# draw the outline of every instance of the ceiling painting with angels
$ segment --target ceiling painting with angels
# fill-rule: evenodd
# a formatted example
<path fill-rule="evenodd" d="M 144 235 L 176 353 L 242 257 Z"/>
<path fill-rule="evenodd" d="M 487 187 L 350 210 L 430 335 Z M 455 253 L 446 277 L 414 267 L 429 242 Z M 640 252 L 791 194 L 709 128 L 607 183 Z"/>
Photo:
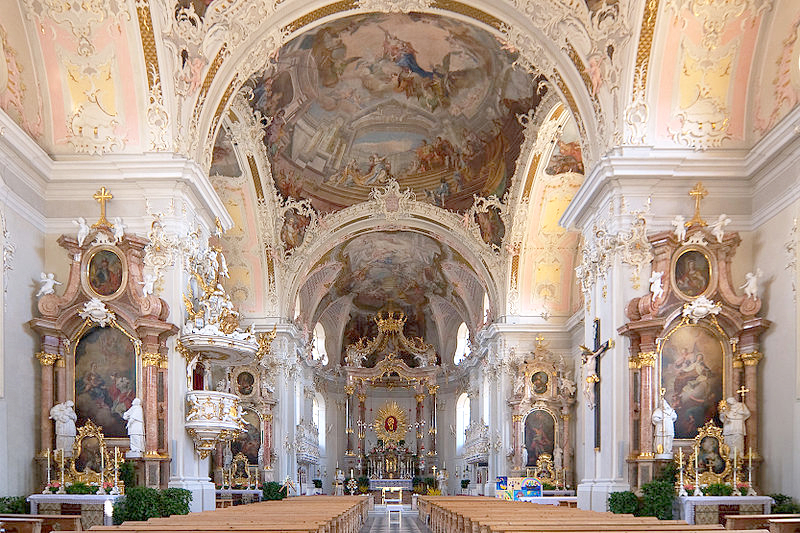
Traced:
<path fill-rule="evenodd" d="M 447 18 L 421 14 L 368 14 L 348 17 L 327 23 L 292 40 L 280 50 L 275 65 L 250 79 L 245 87 L 254 109 L 265 117 L 266 129 L 265 142 L 276 186 L 283 197 L 308 198 L 320 213 L 338 210 L 367 199 L 371 188 L 383 185 L 393 178 L 416 193 L 417 198 L 459 212 L 472 205 L 473 195 L 502 197 L 509 186 L 524 135 L 516 116 L 536 107 L 545 92 L 531 76 L 512 67 L 515 56 L 500 45 L 488 32 Z"/>

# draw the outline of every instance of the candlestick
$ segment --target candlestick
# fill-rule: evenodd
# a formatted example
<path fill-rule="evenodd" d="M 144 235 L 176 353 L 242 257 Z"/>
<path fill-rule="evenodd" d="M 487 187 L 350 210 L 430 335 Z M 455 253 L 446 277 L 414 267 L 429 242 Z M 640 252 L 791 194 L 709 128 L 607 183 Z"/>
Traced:
<path fill-rule="evenodd" d="M 117 490 L 118 482 L 118 447 L 115 447 L 114 462 L 114 487 L 112 490 L 112 492 Z"/>
<path fill-rule="evenodd" d="M 733 469 L 733 482 L 732 484 L 734 491 L 738 491 L 737 484 L 737 455 L 738 449 L 734 447 Z"/>
<path fill-rule="evenodd" d="M 684 476 L 684 466 L 682 448 L 679 448 L 679 462 L 680 466 L 679 471 L 679 483 L 680 487 L 678 496 L 689 496 L 685 489 Z"/>
<path fill-rule="evenodd" d="M 50 449 L 48 448 L 46 453 L 47 459 L 47 484 L 49 485 L 51 480 L 50 473 L 51 464 L 50 457 Z"/>
<path fill-rule="evenodd" d="M 61 481 L 58 493 L 62 494 L 66 493 L 64 484 L 65 483 L 64 476 L 64 450 L 65 449 L 61 448 L 61 456 L 60 467 Z"/>
<path fill-rule="evenodd" d="M 693 494 L 695 496 L 702 496 L 703 494 L 700 488 L 699 484 L 698 461 L 698 456 L 699 448 L 696 443 L 694 452 L 695 468 L 695 488 Z"/>

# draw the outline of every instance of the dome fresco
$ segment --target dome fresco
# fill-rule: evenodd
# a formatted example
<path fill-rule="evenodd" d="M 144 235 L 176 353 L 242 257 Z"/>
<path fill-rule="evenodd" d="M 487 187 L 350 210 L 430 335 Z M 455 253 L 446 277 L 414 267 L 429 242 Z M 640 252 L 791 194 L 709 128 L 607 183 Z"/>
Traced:
<path fill-rule="evenodd" d="M 418 199 L 461 212 L 472 204 L 474 194 L 502 196 L 509 187 L 524 134 L 516 116 L 536 107 L 543 93 L 532 76 L 511 67 L 515 58 L 488 32 L 449 18 L 419 14 L 365 14 L 332 21 L 293 39 L 279 51 L 275 65 L 247 82 L 254 108 L 271 119 L 264 138 L 276 186 L 283 197 L 308 198 L 319 212 L 331 212 L 367 200 L 371 188 L 385 184 L 392 178 L 415 192 Z"/>

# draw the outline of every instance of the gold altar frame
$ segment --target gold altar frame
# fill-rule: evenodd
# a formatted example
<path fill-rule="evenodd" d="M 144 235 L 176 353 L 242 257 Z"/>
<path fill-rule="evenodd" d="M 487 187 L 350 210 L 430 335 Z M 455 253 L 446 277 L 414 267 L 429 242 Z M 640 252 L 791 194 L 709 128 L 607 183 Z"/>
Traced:
<path fill-rule="evenodd" d="M 554 452 L 557 447 L 562 447 L 562 451 L 564 446 L 561 446 L 560 437 L 561 439 L 559 424 L 560 416 L 548 407 L 541 405 L 535 405 L 524 414 L 522 420 L 522 428 L 523 448 L 525 448 L 525 429 L 527 426 L 527 420 L 530 415 L 537 411 L 541 411 L 545 412 L 552 417 L 554 430 L 553 439 L 553 446 Z M 523 468 L 534 468 L 526 465 L 522 465 Z M 542 454 L 550 456 L 552 462 L 552 454 Z M 538 458 L 537 460 L 537 467 L 538 465 Z"/>
<path fill-rule="evenodd" d="M 688 459 L 687 472 L 685 483 L 689 483 L 693 484 L 695 479 L 695 457 L 700 449 L 704 439 L 715 439 L 717 442 L 717 450 L 720 457 L 724 462 L 724 470 L 718 474 L 710 470 L 698 474 L 697 478 L 699 485 L 704 486 L 714 483 L 731 483 L 733 472 L 733 466 L 730 457 L 730 450 L 728 445 L 724 443 L 722 429 L 714 425 L 713 421 L 709 421 L 701 428 L 699 428 L 698 433 L 694 440 L 693 450 Z"/>
<path fill-rule="evenodd" d="M 378 414 L 373 422 L 373 427 L 378 439 L 382 439 L 385 443 L 389 442 L 396 443 L 404 439 L 408 428 L 406 413 L 396 402 L 392 401 L 387 403 L 378 410 Z M 396 421 L 397 427 L 396 431 L 390 433 L 385 427 L 386 420 L 390 417 L 394 417 Z"/>
<path fill-rule="evenodd" d="M 114 460 L 108 452 L 105 437 L 102 431 L 102 427 L 97 425 L 90 419 L 85 425 L 79 428 L 73 447 L 73 455 L 69 460 L 68 475 L 72 482 L 95 483 L 100 484 L 101 478 L 105 482 L 113 482 L 114 476 Z M 81 471 L 76 470 L 75 460 L 82 454 L 85 439 L 97 439 L 101 456 L 102 454 L 103 475 L 98 471 L 87 468 Z"/>

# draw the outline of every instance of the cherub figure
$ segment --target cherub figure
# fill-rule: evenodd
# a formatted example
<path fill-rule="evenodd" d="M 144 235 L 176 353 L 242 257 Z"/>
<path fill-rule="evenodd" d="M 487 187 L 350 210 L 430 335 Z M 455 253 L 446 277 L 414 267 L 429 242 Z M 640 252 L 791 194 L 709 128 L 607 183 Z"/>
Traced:
<path fill-rule="evenodd" d="M 724 235 L 724 229 L 731 221 L 726 214 L 722 214 L 718 217 L 717 221 L 710 225 L 709 228 L 711 232 L 716 238 L 718 243 L 722 242 Z"/>
<path fill-rule="evenodd" d="M 758 284 L 759 280 L 763 275 L 761 268 L 757 268 L 755 273 L 750 272 L 745 275 L 746 281 L 740 288 L 744 290 L 745 293 L 748 298 L 757 299 L 758 297 Z"/>
<path fill-rule="evenodd" d="M 61 285 L 62 283 L 55 280 L 53 273 L 47 273 L 42 272 L 39 279 L 40 287 L 36 295 L 37 298 L 48 294 L 52 294 L 55 292 L 54 287 L 56 285 Z"/>
<path fill-rule="evenodd" d="M 90 228 L 86 221 L 84 217 L 78 217 L 77 219 L 73 220 L 73 224 L 78 227 L 77 239 L 79 247 L 82 247 L 84 243 L 90 232 Z"/>
<path fill-rule="evenodd" d="M 112 217 L 112 223 L 114 230 L 114 237 L 115 243 L 120 243 L 124 236 L 124 230 L 125 226 L 122 221 L 122 217 Z"/>
<path fill-rule="evenodd" d="M 651 277 L 649 278 L 650 286 L 650 291 L 653 295 L 652 301 L 656 301 L 663 295 L 664 291 L 663 286 L 662 279 L 664 272 L 662 271 L 657 271 L 652 273 Z"/>
<path fill-rule="evenodd" d="M 686 239 L 686 233 L 685 218 L 681 215 L 676 215 L 672 221 L 672 225 L 675 227 L 674 232 L 680 243 Z"/>

